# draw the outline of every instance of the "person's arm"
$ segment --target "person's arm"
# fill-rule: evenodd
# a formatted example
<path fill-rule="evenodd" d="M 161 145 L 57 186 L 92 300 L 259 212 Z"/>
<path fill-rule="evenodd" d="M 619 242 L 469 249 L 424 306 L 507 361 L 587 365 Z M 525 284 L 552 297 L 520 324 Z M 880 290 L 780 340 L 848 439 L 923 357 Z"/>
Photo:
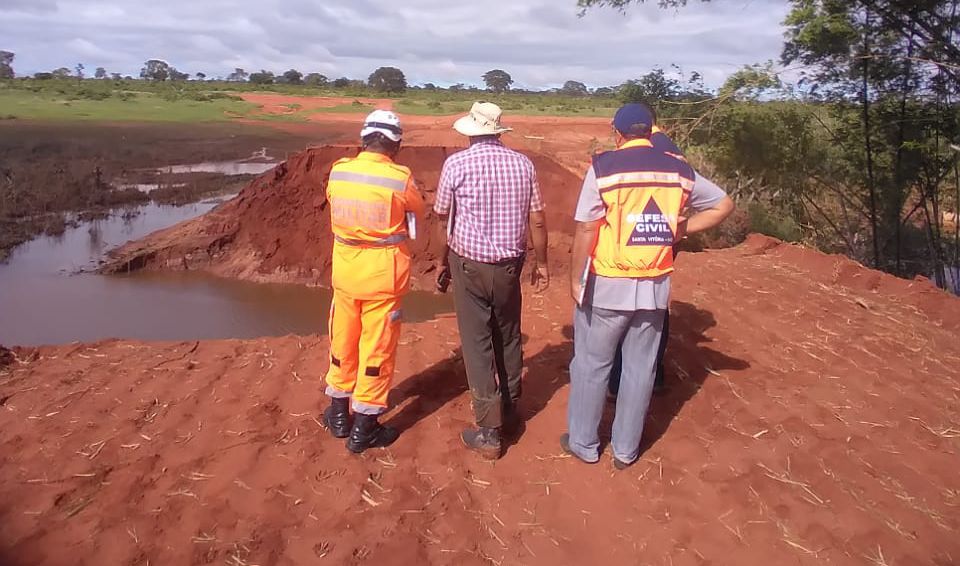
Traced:
<path fill-rule="evenodd" d="M 411 177 L 408 180 L 406 188 L 404 192 L 404 204 L 405 210 L 408 214 L 413 213 L 415 220 L 416 231 L 417 233 L 416 238 L 421 238 L 422 231 L 425 227 L 424 206 L 424 202 L 419 190 Z"/>
<path fill-rule="evenodd" d="M 530 230 L 534 249 L 536 262 L 534 266 L 531 282 L 536 288 L 537 292 L 544 292 L 549 286 L 550 280 L 549 280 L 548 257 L 547 253 L 548 245 L 548 234 L 545 214 L 542 210 L 531 212 L 529 216 Z"/>
<path fill-rule="evenodd" d="M 454 205 L 454 176 L 452 169 L 448 161 L 443 164 L 438 185 L 434 207 L 434 211 L 437 216 L 434 231 L 434 238 L 440 254 L 435 263 L 439 274 L 449 268 L 448 237 L 448 226 L 450 219 L 450 214 Z"/>
<path fill-rule="evenodd" d="M 530 166 L 531 195 L 529 219 L 530 233 L 535 255 L 535 263 L 530 283 L 536 288 L 537 292 L 544 292 L 549 286 L 548 249 L 548 233 L 546 224 L 545 207 L 534 166 L 531 161 Z"/>
<path fill-rule="evenodd" d="M 570 271 L 571 295 L 576 303 L 580 304 L 585 283 L 584 276 L 589 268 L 589 263 L 596 245 L 603 219 L 586 222 L 577 222 L 574 237 Z"/>
<path fill-rule="evenodd" d="M 436 264 L 437 268 L 441 270 L 449 266 L 448 241 L 447 227 L 449 220 L 449 214 L 438 215 L 434 230 L 434 237 L 441 251 L 441 257 L 437 258 Z"/>
<path fill-rule="evenodd" d="M 689 207 L 695 213 L 687 218 L 681 218 L 678 224 L 677 239 L 681 239 L 686 235 L 704 231 L 717 226 L 725 220 L 735 210 L 735 203 L 721 188 L 707 178 L 697 174 L 695 183 L 688 202 Z"/>
<path fill-rule="evenodd" d="M 686 219 L 684 223 L 683 235 L 692 234 L 708 230 L 717 226 L 723 222 L 735 209 L 735 202 L 728 196 L 726 196 L 714 206 L 705 210 L 698 212 Z"/>
<path fill-rule="evenodd" d="M 605 221 L 606 213 L 606 206 L 601 198 L 594 168 L 590 166 L 586 172 L 574 217 L 577 223 L 575 230 L 570 270 L 571 295 L 579 305 L 585 282 L 583 276 L 587 272 L 599 235 L 600 228 Z"/>

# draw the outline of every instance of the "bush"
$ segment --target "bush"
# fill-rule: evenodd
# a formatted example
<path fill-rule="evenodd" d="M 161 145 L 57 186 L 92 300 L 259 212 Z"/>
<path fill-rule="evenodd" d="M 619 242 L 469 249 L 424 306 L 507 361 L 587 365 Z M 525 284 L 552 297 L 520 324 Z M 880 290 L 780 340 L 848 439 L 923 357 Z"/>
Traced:
<path fill-rule="evenodd" d="M 100 101 L 105 100 L 111 97 L 111 92 L 103 90 L 95 90 L 86 88 L 82 88 L 75 93 L 74 98 L 77 99 L 82 99 Z"/>
<path fill-rule="evenodd" d="M 773 209 L 759 202 L 753 202 L 747 208 L 747 212 L 751 231 L 770 236 L 788 242 L 799 242 L 802 237 L 802 232 L 798 223 L 787 213 Z"/>
<path fill-rule="evenodd" d="M 188 97 L 191 100 L 202 102 L 211 102 L 217 100 L 226 100 L 239 101 L 243 99 L 238 96 L 221 92 L 191 92 Z"/>
<path fill-rule="evenodd" d="M 705 232 L 692 235 L 681 244 L 681 249 L 696 251 L 706 248 L 715 249 L 735 246 L 743 242 L 751 231 L 750 218 L 748 212 L 738 207 L 731 216 L 724 221 L 720 226 Z"/>

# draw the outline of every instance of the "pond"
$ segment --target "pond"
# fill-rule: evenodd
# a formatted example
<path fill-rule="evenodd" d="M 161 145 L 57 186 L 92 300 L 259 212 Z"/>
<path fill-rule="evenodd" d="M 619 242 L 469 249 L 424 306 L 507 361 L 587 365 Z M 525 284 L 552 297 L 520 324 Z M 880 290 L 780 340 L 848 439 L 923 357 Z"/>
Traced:
<path fill-rule="evenodd" d="M 81 223 L 57 237 L 41 237 L 15 249 L 7 264 L 0 264 L 0 343 L 7 345 L 36 345 L 98 340 L 112 337 L 148 340 L 174 340 L 246 338 L 292 334 L 326 333 L 326 321 L 332 292 L 326 289 L 286 284 L 262 284 L 225 279 L 198 272 L 140 272 L 127 275 L 102 276 L 91 272 L 109 249 L 209 211 L 222 201 L 211 200 L 180 207 L 153 204 L 117 213 L 104 219 Z M 423 321 L 453 310 L 452 297 L 417 291 L 406 296 L 404 310 L 406 321 Z"/>

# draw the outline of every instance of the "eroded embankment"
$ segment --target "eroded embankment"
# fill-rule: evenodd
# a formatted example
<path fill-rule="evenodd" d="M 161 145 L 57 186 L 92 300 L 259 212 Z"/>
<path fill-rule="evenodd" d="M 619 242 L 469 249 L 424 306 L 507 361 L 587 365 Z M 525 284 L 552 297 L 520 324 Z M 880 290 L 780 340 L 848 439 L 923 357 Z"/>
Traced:
<path fill-rule="evenodd" d="M 155 233 L 145 239 L 126 244 L 111 254 L 101 271 L 105 273 L 119 273 L 144 269 L 201 269 L 223 276 L 259 281 L 325 284 L 329 276 L 331 234 L 325 187 L 330 168 L 337 159 L 356 154 L 356 147 L 327 146 L 305 150 L 254 181 L 234 199 L 204 216 Z M 556 162 L 540 154 L 531 153 L 548 208 L 548 225 L 556 235 L 554 247 L 563 248 L 565 239 L 560 235 L 570 232 L 572 224 L 571 214 L 576 200 L 579 179 Z M 442 147 L 405 147 L 398 156 L 398 162 L 411 168 L 428 204 L 432 205 L 443 162 L 452 149 Z M 433 237 L 435 216 L 429 212 L 420 238 L 411 245 L 415 263 L 415 279 L 427 275 L 440 249 Z"/>

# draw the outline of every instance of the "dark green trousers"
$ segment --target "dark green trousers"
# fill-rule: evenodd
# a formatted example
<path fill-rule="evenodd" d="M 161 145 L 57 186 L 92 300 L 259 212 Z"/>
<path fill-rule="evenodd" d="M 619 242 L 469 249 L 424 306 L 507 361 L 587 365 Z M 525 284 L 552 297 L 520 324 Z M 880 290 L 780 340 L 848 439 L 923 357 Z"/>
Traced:
<path fill-rule="evenodd" d="M 523 364 L 521 329 L 522 296 L 520 284 L 521 273 L 524 261 L 522 257 L 493 264 L 482 263 L 463 258 L 451 251 L 449 256 L 457 317 L 462 346 L 462 350 L 477 426 L 495 428 L 502 427 L 504 412 L 514 411 L 521 394 L 521 379 Z"/>

